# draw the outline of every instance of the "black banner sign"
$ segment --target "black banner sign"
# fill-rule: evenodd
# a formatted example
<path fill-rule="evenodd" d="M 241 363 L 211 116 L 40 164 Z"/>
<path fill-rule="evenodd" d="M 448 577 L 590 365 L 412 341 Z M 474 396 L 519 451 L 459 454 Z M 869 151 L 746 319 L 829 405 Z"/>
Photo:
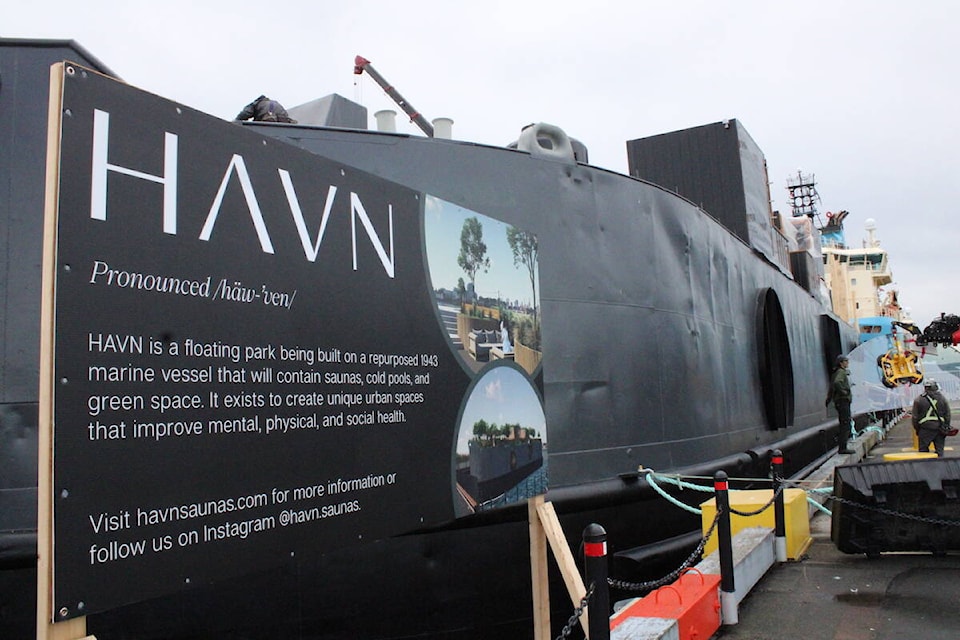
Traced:
<path fill-rule="evenodd" d="M 431 244 L 460 246 L 489 269 L 485 243 L 461 239 L 460 224 L 477 235 L 503 224 L 312 154 L 70 65 L 65 70 L 56 251 L 54 378 L 54 609 L 62 620 L 286 562 L 294 555 L 358 544 L 445 521 L 493 505 L 542 464 L 543 406 L 532 382 L 539 360 L 525 368 L 513 360 L 508 318 L 536 318 L 536 303 L 494 304 L 459 285 L 459 310 L 451 300 L 453 283 L 432 284 L 424 222 L 425 207 L 456 210 L 455 232 L 435 231 Z M 500 426 L 482 416 L 497 409 L 471 390 L 492 389 L 531 416 Z M 512 247 L 535 286 L 535 239 L 509 227 L 495 242 Z M 480 337 L 463 346 L 455 334 L 472 331 Z M 445 328 L 443 315 L 453 315 L 457 329 Z"/>
<path fill-rule="evenodd" d="M 459 402 L 469 382 L 438 328 L 421 252 L 421 195 L 260 136 L 249 131 L 70 66 L 65 81 L 57 245 L 54 433 L 55 603 L 64 619 L 281 562 L 299 551 L 345 546 L 452 519 L 451 454 Z"/>

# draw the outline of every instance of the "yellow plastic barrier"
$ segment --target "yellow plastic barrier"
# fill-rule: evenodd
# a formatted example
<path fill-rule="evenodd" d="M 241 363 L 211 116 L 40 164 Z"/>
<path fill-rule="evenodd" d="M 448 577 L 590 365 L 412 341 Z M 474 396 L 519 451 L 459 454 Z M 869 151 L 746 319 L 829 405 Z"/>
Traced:
<path fill-rule="evenodd" d="M 789 488 L 784 490 L 785 532 L 787 557 L 791 560 L 798 560 L 811 544 L 808 509 L 805 490 Z M 771 500 L 773 494 L 772 490 L 730 490 L 729 495 L 730 505 L 733 510 L 744 512 L 752 512 L 762 507 Z M 731 535 L 736 535 L 740 530 L 752 527 L 763 527 L 775 529 L 775 508 L 772 504 L 768 509 L 757 515 L 746 517 L 731 513 Z M 716 516 L 716 502 L 714 497 L 700 505 L 702 512 L 702 530 L 705 535 Z M 716 531 L 705 546 L 704 556 L 718 548 Z"/>

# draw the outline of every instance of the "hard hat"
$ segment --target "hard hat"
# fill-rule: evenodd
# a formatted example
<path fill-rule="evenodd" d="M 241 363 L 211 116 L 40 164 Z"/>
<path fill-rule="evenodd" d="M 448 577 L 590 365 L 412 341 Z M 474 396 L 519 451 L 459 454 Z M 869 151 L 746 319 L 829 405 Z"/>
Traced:
<path fill-rule="evenodd" d="M 924 389 L 931 389 L 935 391 L 939 389 L 938 383 L 933 379 L 927 378 L 924 383 Z"/>
<path fill-rule="evenodd" d="M 838 365 L 844 362 L 849 360 L 847 356 L 841 354 L 841 355 L 837 356 L 836 360 L 836 364 Z"/>

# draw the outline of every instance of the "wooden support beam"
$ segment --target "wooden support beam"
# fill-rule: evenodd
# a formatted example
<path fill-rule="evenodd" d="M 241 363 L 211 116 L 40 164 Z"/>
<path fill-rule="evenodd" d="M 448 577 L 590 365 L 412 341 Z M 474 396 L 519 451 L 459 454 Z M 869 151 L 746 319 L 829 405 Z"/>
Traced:
<path fill-rule="evenodd" d="M 547 547 L 546 535 L 537 510 L 544 502 L 544 496 L 540 495 L 528 500 L 528 510 L 532 588 L 533 598 L 534 640 L 551 640 L 550 617 L 550 608 Z"/>
<path fill-rule="evenodd" d="M 54 623 L 53 582 L 53 385 L 54 290 L 57 218 L 57 204 L 59 197 L 59 171 L 63 84 L 65 63 L 56 63 L 51 68 L 48 110 L 48 131 L 44 231 L 44 258 L 42 266 L 41 330 L 40 339 L 40 387 L 38 413 L 39 440 L 38 519 L 37 640 L 96 640 L 87 634 L 85 616 Z"/>
<path fill-rule="evenodd" d="M 556 560 L 573 606 L 578 608 L 587 591 L 567 542 L 552 503 L 545 501 L 541 495 L 527 502 L 530 515 L 531 549 L 531 559 L 534 578 L 534 609 L 535 626 L 537 623 L 538 607 L 544 606 L 537 592 L 539 578 L 544 581 L 543 589 L 546 589 L 546 565 L 545 552 L 541 559 L 540 551 L 534 552 L 534 536 L 541 536 L 546 539 Z M 585 607 L 579 619 L 585 634 L 588 629 L 588 611 Z M 546 602 L 547 634 L 549 634 L 549 600 L 547 596 Z M 535 568 L 538 561 L 543 565 L 542 569 Z M 542 578 L 537 577 L 537 572 L 542 572 Z M 534 520 L 539 521 L 535 527 Z M 536 640 L 540 640 L 540 636 L 536 636 Z M 534 510 L 537 517 L 533 517 Z"/>

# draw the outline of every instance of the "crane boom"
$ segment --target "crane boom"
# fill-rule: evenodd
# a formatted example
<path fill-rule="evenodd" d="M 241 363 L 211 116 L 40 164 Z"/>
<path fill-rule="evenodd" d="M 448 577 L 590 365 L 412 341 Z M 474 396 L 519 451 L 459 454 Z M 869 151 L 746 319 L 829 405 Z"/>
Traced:
<path fill-rule="evenodd" d="M 354 74 L 361 75 L 365 70 L 380 86 L 401 108 L 410 118 L 414 122 L 423 130 L 428 137 L 434 137 L 434 128 L 411 104 L 404 99 L 402 95 L 377 72 L 368 60 L 358 55 L 355 58 Z"/>

